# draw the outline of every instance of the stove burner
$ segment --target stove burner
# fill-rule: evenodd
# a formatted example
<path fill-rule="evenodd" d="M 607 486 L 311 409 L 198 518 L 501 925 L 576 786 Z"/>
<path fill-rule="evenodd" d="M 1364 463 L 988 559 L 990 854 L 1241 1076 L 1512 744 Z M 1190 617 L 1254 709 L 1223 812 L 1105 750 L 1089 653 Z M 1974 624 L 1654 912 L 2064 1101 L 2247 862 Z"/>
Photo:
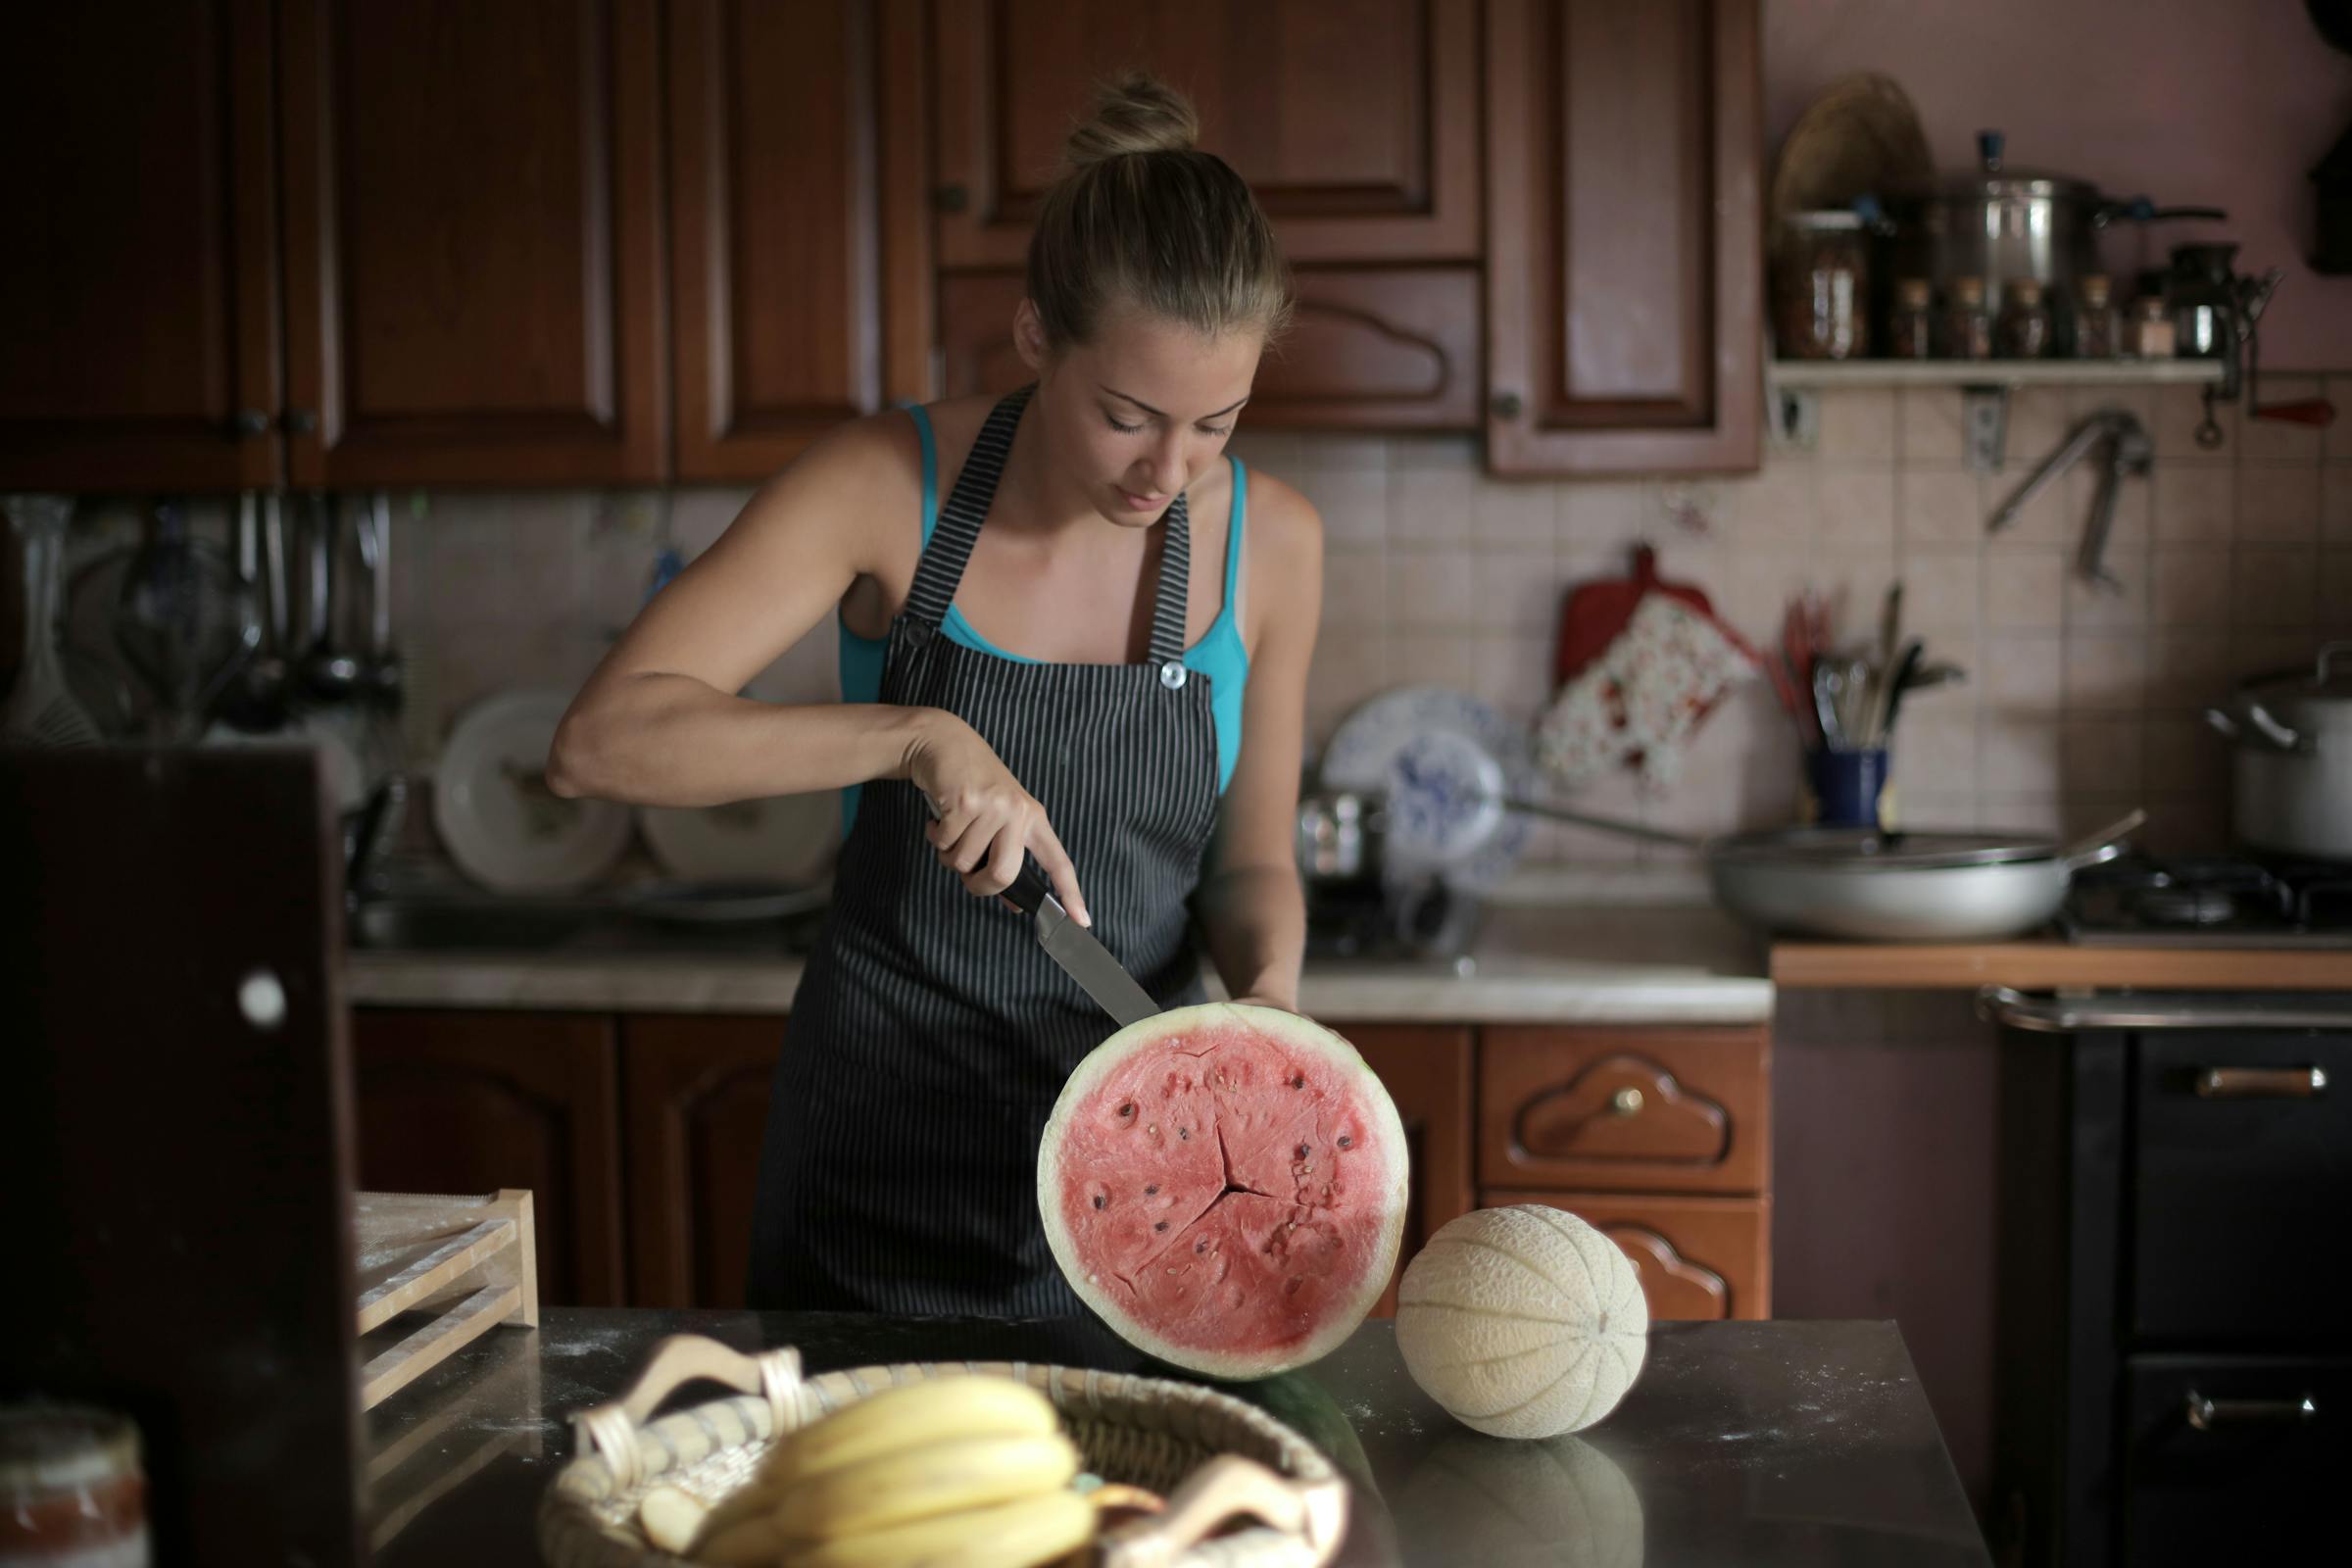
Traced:
<path fill-rule="evenodd" d="M 2226 922 L 2238 912 L 2238 900 L 2232 892 L 2224 887 L 2179 884 L 2139 889 L 2131 899 L 2132 911 L 2153 923 L 2171 926 L 2211 926 Z"/>

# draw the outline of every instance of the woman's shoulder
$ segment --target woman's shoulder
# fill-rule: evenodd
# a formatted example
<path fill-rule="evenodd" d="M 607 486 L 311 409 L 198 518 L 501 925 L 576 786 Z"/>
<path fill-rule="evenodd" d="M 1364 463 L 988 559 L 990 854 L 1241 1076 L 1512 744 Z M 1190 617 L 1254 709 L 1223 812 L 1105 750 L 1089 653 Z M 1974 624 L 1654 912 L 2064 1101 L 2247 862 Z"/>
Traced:
<path fill-rule="evenodd" d="M 1299 490 L 1278 476 L 1257 467 L 1247 467 L 1246 542 L 1254 568 L 1270 568 L 1279 574 L 1315 569 L 1321 553 L 1322 523 L 1318 510 Z"/>

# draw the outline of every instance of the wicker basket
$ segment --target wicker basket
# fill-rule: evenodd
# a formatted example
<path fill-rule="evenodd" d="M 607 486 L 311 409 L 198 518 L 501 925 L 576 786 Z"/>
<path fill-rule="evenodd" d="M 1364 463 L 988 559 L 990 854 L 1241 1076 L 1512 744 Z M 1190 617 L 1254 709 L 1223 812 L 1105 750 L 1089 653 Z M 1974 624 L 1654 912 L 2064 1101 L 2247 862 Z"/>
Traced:
<path fill-rule="evenodd" d="M 1107 1481 L 1134 1484 L 1169 1496 L 1165 1512 L 1112 1531 L 1098 1544 L 1100 1568 L 1322 1568 L 1338 1550 L 1347 1516 L 1347 1485 L 1325 1456 L 1276 1419 L 1239 1399 L 1203 1387 L 1123 1374 L 1029 1363 L 907 1363 L 802 1376 L 798 1350 L 780 1348 L 751 1358 L 705 1338 L 680 1335 L 661 1342 L 634 1389 L 622 1399 L 574 1414 L 577 1453 L 543 1494 L 537 1527 L 542 1555 L 551 1568 L 671 1568 L 684 1562 L 650 1545 L 636 1522 L 637 1503 L 654 1485 L 675 1486 L 712 1504 L 752 1478 L 778 1436 L 882 1389 L 924 1379 L 980 1372 L 1030 1383 L 1053 1399 L 1089 1471 Z M 702 1377 L 741 1390 L 742 1395 L 646 1421 L 676 1389 Z M 1239 1514 L 1260 1522 L 1206 1540 Z"/>

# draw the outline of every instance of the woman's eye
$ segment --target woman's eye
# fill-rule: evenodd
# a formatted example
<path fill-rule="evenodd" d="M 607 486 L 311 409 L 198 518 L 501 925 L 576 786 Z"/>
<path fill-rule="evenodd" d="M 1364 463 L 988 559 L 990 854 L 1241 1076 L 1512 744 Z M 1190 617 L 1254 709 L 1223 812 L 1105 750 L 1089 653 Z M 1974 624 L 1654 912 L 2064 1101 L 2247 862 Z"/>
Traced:
<path fill-rule="evenodd" d="M 1221 426 L 1201 425 L 1198 427 L 1203 434 L 1216 438 L 1221 438 L 1228 434 L 1231 426 Z"/>
<path fill-rule="evenodd" d="M 1111 428 L 1118 432 L 1131 434 L 1141 432 L 1146 426 L 1141 423 L 1124 423 L 1114 416 L 1106 413 L 1104 416 Z"/>

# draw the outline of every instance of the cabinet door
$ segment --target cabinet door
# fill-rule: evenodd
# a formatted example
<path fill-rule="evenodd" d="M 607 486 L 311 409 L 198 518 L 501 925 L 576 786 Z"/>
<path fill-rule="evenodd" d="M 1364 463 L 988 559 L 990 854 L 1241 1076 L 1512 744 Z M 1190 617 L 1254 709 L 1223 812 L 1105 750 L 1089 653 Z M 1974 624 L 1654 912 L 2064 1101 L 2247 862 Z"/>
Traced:
<path fill-rule="evenodd" d="M 1480 1070 L 1480 1180 L 1487 1185 L 1560 1186 L 1617 1191 L 1755 1193 L 1768 1187 L 1768 1039 L 1762 1029 L 1731 1027 L 1706 1029 L 1494 1027 L 1485 1034 Z"/>
<path fill-rule="evenodd" d="M 1489 301 L 1488 462 L 1498 473 L 1753 469 L 1759 463 L 1760 353 L 1760 150 L 1757 0 L 1489 0 L 1488 17 Z"/>
<path fill-rule="evenodd" d="M 1467 1029 L 1400 1025 L 1348 1027 L 1345 1033 L 1384 1084 L 1395 1102 L 1405 1133 L 1411 1164 L 1411 1203 L 1399 1251 L 1398 1273 L 1442 1225 L 1475 1206 L 1470 1158 L 1471 1041 Z M 1393 1279 L 1373 1312 L 1378 1317 L 1394 1316 L 1397 1287 Z"/>
<path fill-rule="evenodd" d="M 612 1023 L 600 1015 L 360 1009 L 353 1021 L 360 1184 L 368 1191 L 475 1195 L 509 1187 L 532 1190 L 538 1237 L 540 1298 L 543 1305 L 623 1305 L 617 1061 Z"/>
<path fill-rule="evenodd" d="M 1041 194 L 1058 168 L 1067 131 L 1098 80 L 1130 68 L 1152 71 L 1191 96 L 1201 118 L 1201 145 L 1227 160 L 1255 189 L 1294 263 L 1476 259 L 1480 241 L 1477 149 L 1477 6 L 1446 0 L 1134 0 L 1117 6 L 1071 0 L 938 0 L 940 262 L 954 269 L 1021 267 Z"/>
<path fill-rule="evenodd" d="M 633 1300 L 636 1306 L 740 1308 L 744 1303 L 753 1208 L 772 1077 L 785 1023 L 779 1016 L 645 1015 L 622 1020 L 623 1078 L 627 1095 Z"/>
<path fill-rule="evenodd" d="M 673 0 L 669 10 L 669 152 L 677 476 L 685 480 L 753 480 L 771 474 L 831 424 L 877 411 L 888 397 L 921 398 L 928 393 L 928 212 L 922 164 L 926 103 L 919 0 Z"/>
<path fill-rule="evenodd" d="M 665 476 L 658 36 L 656 0 L 511 0 L 491 7 L 461 0 L 286 0 L 280 5 L 289 462 L 296 483 L 618 483 Z"/>
<path fill-rule="evenodd" d="M 1376 269 L 1299 269 L 1294 274 L 1296 308 L 1290 335 L 1261 364 L 1244 422 L 1250 429 L 1473 429 L 1479 420 L 1478 278 L 1469 268 Z M 946 394 L 1003 393 L 1033 378 L 1012 344 L 1011 321 L 1025 285 L 1019 272 L 951 273 L 940 280 L 939 318 Z"/>
<path fill-rule="evenodd" d="M 1537 1202 L 1575 1213 L 1610 1237 L 1635 1263 L 1653 1320 L 1763 1319 L 1770 1316 L 1769 1202 L 1761 1199 L 1682 1198 L 1489 1189 L 1480 1194 L 1482 1207 Z"/>
<path fill-rule="evenodd" d="M 225 489 L 273 483 L 278 473 L 277 376 L 270 10 L 268 0 L 111 0 L 107 3 L 19 4 L 0 8 L 0 56 L 15 66 L 0 101 L 0 203 L 9 230 L 0 248 L 0 489 Z"/>

